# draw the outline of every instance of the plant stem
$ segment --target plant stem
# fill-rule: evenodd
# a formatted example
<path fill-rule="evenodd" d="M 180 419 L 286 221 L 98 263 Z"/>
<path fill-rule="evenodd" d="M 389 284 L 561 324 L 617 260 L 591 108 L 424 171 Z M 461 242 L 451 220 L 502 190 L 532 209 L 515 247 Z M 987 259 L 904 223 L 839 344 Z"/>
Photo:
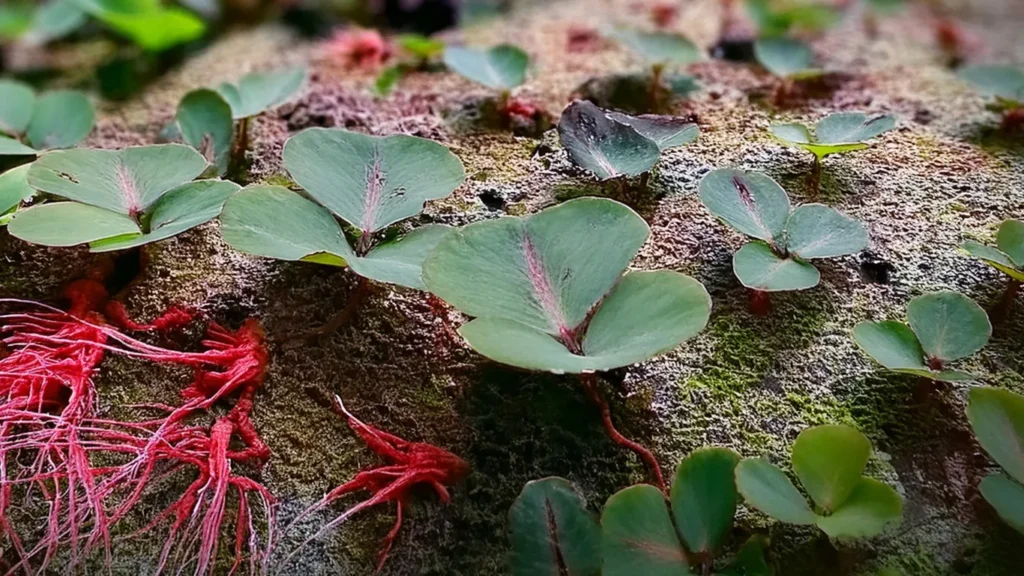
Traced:
<path fill-rule="evenodd" d="M 656 113 L 660 111 L 660 92 L 661 84 L 664 68 L 663 64 L 657 64 L 652 66 L 652 74 L 651 83 L 649 89 L 649 104 L 651 112 Z"/>
<path fill-rule="evenodd" d="M 349 296 L 348 300 L 344 308 L 327 322 L 321 326 L 305 332 L 284 337 L 279 340 L 286 349 L 298 347 L 301 343 L 333 333 L 352 320 L 362 302 L 369 293 L 370 283 L 368 279 L 360 277 L 358 284 Z"/>
<path fill-rule="evenodd" d="M 822 170 L 821 158 L 815 154 L 815 157 L 809 181 L 810 192 L 812 198 L 817 198 L 820 192 L 821 169 Z"/>
<path fill-rule="evenodd" d="M 508 110 L 511 94 L 509 90 L 504 90 L 499 94 L 498 109 L 501 127 L 503 130 L 511 128 L 511 120 L 508 114 Z"/>
<path fill-rule="evenodd" d="M 1010 279 L 1009 283 L 1000 300 L 996 307 L 991 310 L 990 317 L 993 324 L 1000 324 L 1010 318 L 1014 306 L 1015 300 L 1020 291 L 1021 286 L 1021 282 L 1014 279 Z"/>
<path fill-rule="evenodd" d="M 229 172 L 233 175 L 235 180 L 244 183 L 245 179 L 245 155 L 249 146 L 249 131 L 250 117 L 242 118 L 238 123 L 235 144 L 231 157 Z"/>
<path fill-rule="evenodd" d="M 601 412 L 602 422 L 606 431 L 613 442 L 634 452 L 647 465 L 654 477 L 654 485 L 661 491 L 665 492 L 665 485 L 663 475 L 659 464 L 651 451 L 638 443 L 623 436 L 615 427 L 611 417 L 610 406 L 599 390 L 596 373 L 585 373 L 580 375 L 581 382 L 588 397 L 597 405 Z"/>
<path fill-rule="evenodd" d="M 753 290 L 750 295 L 749 304 L 750 311 L 756 315 L 763 316 L 770 314 L 772 307 L 769 292 L 757 290 Z"/>
<path fill-rule="evenodd" d="M 644 172 L 640 175 L 640 180 L 639 185 L 641 190 L 645 192 L 649 189 L 648 188 L 650 177 L 650 171 Z"/>

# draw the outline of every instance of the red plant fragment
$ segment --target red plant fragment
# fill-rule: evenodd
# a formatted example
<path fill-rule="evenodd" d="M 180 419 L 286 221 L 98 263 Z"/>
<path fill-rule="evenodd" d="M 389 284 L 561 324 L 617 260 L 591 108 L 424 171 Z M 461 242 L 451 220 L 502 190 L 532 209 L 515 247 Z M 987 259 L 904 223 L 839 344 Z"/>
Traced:
<path fill-rule="evenodd" d="M 567 31 L 567 43 L 566 48 L 569 53 L 582 53 L 595 52 L 601 49 L 604 43 L 602 38 L 598 31 L 592 28 L 577 26 L 570 26 Z"/>
<path fill-rule="evenodd" d="M 357 504 L 324 526 L 289 555 L 286 562 L 308 543 L 364 509 L 387 502 L 395 502 L 397 506 L 397 518 L 394 526 L 385 538 L 380 552 L 377 573 L 381 571 L 402 525 L 403 509 L 413 487 L 420 484 L 430 485 L 445 504 L 451 501 L 447 486 L 453 486 L 468 476 L 470 469 L 468 463 L 447 450 L 425 443 L 410 442 L 366 424 L 347 411 L 340 397 L 334 396 L 334 410 L 345 418 L 350 428 L 361 438 L 368 448 L 389 463 L 384 466 L 359 472 L 354 478 L 329 492 L 318 502 L 298 516 L 293 522 L 293 526 L 311 514 L 324 508 L 346 495 L 361 490 L 368 490 L 373 494 L 370 498 Z"/>
<path fill-rule="evenodd" d="M 369 29 L 350 28 L 337 31 L 327 42 L 325 48 L 326 57 L 348 69 L 377 70 L 393 56 L 394 50 L 378 31 Z"/>
<path fill-rule="evenodd" d="M 668 28 L 674 23 L 678 16 L 679 10 L 678 2 L 662 1 L 653 5 L 650 9 L 650 17 L 655 26 L 662 28 Z"/>

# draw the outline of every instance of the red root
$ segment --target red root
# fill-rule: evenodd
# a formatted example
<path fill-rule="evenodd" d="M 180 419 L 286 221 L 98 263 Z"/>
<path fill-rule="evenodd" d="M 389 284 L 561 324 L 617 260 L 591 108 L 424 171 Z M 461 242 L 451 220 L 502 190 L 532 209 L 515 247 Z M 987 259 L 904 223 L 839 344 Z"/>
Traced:
<path fill-rule="evenodd" d="M 362 510 L 387 502 L 395 502 L 397 506 L 397 517 L 395 525 L 385 538 L 380 554 L 377 571 L 382 569 L 402 524 L 403 508 L 411 490 L 415 485 L 424 484 L 431 486 L 443 502 L 448 503 L 450 498 L 447 488 L 456 484 L 468 476 L 470 469 L 466 462 L 450 452 L 430 444 L 410 442 L 364 423 L 347 411 L 339 397 L 335 395 L 334 410 L 344 417 L 353 431 L 361 438 L 368 448 L 389 463 L 385 466 L 360 472 L 350 481 L 332 490 L 314 505 L 302 513 L 293 521 L 292 526 L 314 513 L 328 506 L 345 495 L 361 490 L 368 490 L 373 494 L 369 499 L 362 501 L 328 523 L 315 534 L 306 540 L 286 558 L 286 562 L 307 544 Z"/>
<path fill-rule="evenodd" d="M 116 301 L 109 301 L 104 309 L 104 315 L 108 322 L 123 329 L 134 331 L 144 331 L 169 332 L 183 328 L 193 321 L 196 315 L 193 310 L 176 306 L 171 306 L 160 316 L 156 318 L 149 323 L 143 324 L 133 321 L 128 315 L 123 304 Z"/>
<path fill-rule="evenodd" d="M 750 311 L 755 315 L 766 316 L 770 314 L 772 308 L 770 296 L 769 292 L 757 290 L 752 290 L 750 295 L 749 304 Z"/>

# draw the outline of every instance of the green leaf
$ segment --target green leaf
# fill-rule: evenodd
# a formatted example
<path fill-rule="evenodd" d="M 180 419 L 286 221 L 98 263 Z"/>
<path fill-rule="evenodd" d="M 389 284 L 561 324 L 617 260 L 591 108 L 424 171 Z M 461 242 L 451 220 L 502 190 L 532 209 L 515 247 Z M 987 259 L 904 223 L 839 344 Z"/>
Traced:
<path fill-rule="evenodd" d="M 690 574 L 686 553 L 679 541 L 669 515 L 664 496 L 657 488 L 649 485 L 637 485 L 625 489 L 611 496 L 607 502 L 601 517 L 604 551 L 603 576 L 681 576 Z"/>
<path fill-rule="evenodd" d="M 422 279 L 422 266 L 424 261 L 444 237 L 452 231 L 451 227 L 440 225 L 428 225 L 417 228 L 405 236 L 378 246 L 361 258 L 349 258 L 348 263 L 354 272 L 370 279 L 425 291 L 426 287 Z"/>
<path fill-rule="evenodd" d="M 957 73 L 960 78 L 972 84 L 980 91 L 985 94 L 1016 103 L 1024 103 L 1024 71 L 1010 65 L 969 65 L 959 69 Z"/>
<path fill-rule="evenodd" d="M 304 260 L 322 254 L 335 256 L 334 264 L 341 266 L 355 256 L 340 226 L 330 212 L 318 205 L 283 187 L 267 185 L 246 186 L 225 203 L 220 219 L 221 234 L 225 242 L 237 250 L 254 255 L 290 261 Z"/>
<path fill-rule="evenodd" d="M 43 4 L 35 11 L 30 27 L 25 36 L 25 41 L 31 44 L 40 45 L 63 38 L 83 26 L 88 20 L 87 15 L 75 0 L 50 0 Z"/>
<path fill-rule="evenodd" d="M 631 127 L 644 137 L 655 142 L 662 151 L 687 144 L 696 140 L 699 135 L 699 128 L 696 124 L 685 118 L 672 116 L 648 114 L 636 116 L 631 116 L 618 112 L 606 112 L 606 115 L 614 121 Z"/>
<path fill-rule="evenodd" d="M 846 112 L 831 114 L 820 120 L 815 127 L 815 142 L 819 144 L 838 145 L 857 143 L 862 143 L 895 128 L 895 118 L 891 115 L 880 115 L 869 119 L 864 113 Z"/>
<path fill-rule="evenodd" d="M 813 525 L 817 518 L 805 499 L 781 470 L 766 460 L 759 459 L 745 459 L 739 463 L 736 469 L 736 482 L 739 493 L 743 495 L 746 503 L 775 519 L 786 523 L 802 525 Z"/>
<path fill-rule="evenodd" d="M 747 540 L 737 553 L 733 562 L 722 571 L 717 572 L 717 576 L 773 576 L 773 571 L 765 559 L 765 550 L 767 546 L 767 538 L 760 535 L 754 535 Z"/>
<path fill-rule="evenodd" d="M 1024 535 L 1024 486 L 1012 480 L 1001 474 L 993 474 L 983 479 L 980 485 L 981 492 L 986 501 L 990 503 L 1005 522 Z"/>
<path fill-rule="evenodd" d="M 767 242 L 774 242 L 782 236 L 790 211 L 789 199 L 784 190 L 771 178 L 761 173 L 730 169 L 717 169 L 704 176 L 699 185 L 699 192 L 701 200 L 711 213 L 739 232 Z"/>
<path fill-rule="evenodd" d="M 126 216 L 104 209 L 74 202 L 58 202 L 34 206 L 16 213 L 8 226 L 10 233 L 14 236 L 31 243 L 49 246 L 68 247 L 116 236 L 142 233 L 134 221 Z"/>
<path fill-rule="evenodd" d="M 902 499 L 892 487 L 874 479 L 861 477 L 848 498 L 829 516 L 818 516 L 816 523 L 826 534 L 833 538 L 867 538 L 876 536 L 882 532 L 887 525 L 899 523 L 902 518 Z"/>
<path fill-rule="evenodd" d="M 215 90 L 201 89 L 190 92 L 182 99 L 177 108 L 176 119 L 183 141 L 202 153 L 208 162 L 217 166 L 217 174 L 224 175 L 227 171 L 234 139 L 234 125 L 231 106 Z"/>
<path fill-rule="evenodd" d="M 858 431 L 845 425 L 824 425 L 805 429 L 799 435 L 793 447 L 792 459 L 794 470 L 806 491 L 825 514 L 829 514 L 839 509 L 846 501 L 857 487 L 871 453 L 871 443 Z"/>
<path fill-rule="evenodd" d="M 671 500 L 674 519 L 679 532 L 688 549 L 693 552 L 712 554 L 720 547 L 732 528 L 738 501 L 738 495 L 735 484 L 735 469 L 741 458 L 734 451 L 722 448 L 705 448 L 692 453 L 679 464 L 671 489 Z"/>
<path fill-rule="evenodd" d="M 254 72 L 242 77 L 237 85 L 226 83 L 219 85 L 216 90 L 231 107 L 234 119 L 238 120 L 255 116 L 284 104 L 299 92 L 306 80 L 307 73 L 305 67 L 291 67 L 265 72 Z"/>
<path fill-rule="evenodd" d="M 806 262 L 792 258 L 780 258 L 769 245 L 762 242 L 749 242 L 733 255 L 733 269 L 736 276 L 745 287 L 766 292 L 810 289 L 817 285 L 820 279 L 820 274 L 814 266 Z"/>
<path fill-rule="evenodd" d="M 305 189 L 312 198 L 351 225 L 366 233 L 373 233 L 422 211 L 425 201 L 447 197 L 464 181 L 465 174 L 461 161 L 443 145 L 426 139 L 406 135 L 370 136 L 344 130 L 314 128 L 305 130 L 287 141 L 283 153 L 284 166 L 295 181 Z"/>
<path fill-rule="evenodd" d="M 376 94 L 382 97 L 386 97 L 393 91 L 394 87 L 406 74 L 406 66 L 399 64 L 384 69 L 377 77 L 374 84 L 374 90 Z"/>
<path fill-rule="evenodd" d="M 634 30 L 617 30 L 611 36 L 636 53 L 642 58 L 652 64 L 685 66 L 700 60 L 702 56 L 700 49 L 691 41 L 685 37 L 674 33 L 664 32 L 645 32 Z"/>
<path fill-rule="evenodd" d="M 165 50 L 177 45 L 193 41 L 201 37 L 206 32 L 206 25 L 201 19 L 190 12 L 176 7 L 158 8 L 132 13 L 109 11 L 91 11 L 92 15 L 120 34 L 127 37 L 144 50 L 158 52 Z"/>
<path fill-rule="evenodd" d="M 807 72 L 813 60 L 813 53 L 808 45 L 795 39 L 780 37 L 764 38 L 757 41 L 754 46 L 754 53 L 757 60 L 766 70 L 779 77 L 788 77 L 801 73 Z"/>
<path fill-rule="evenodd" d="M 805 260 L 840 256 L 857 253 L 867 247 L 869 240 L 867 232 L 862 223 L 831 208 L 820 204 L 806 204 L 795 209 L 790 215 L 786 226 L 787 238 L 787 248 L 789 252 Z"/>
<path fill-rule="evenodd" d="M 226 200 L 239 190 L 240 186 L 232 182 L 217 180 L 200 180 L 181 185 L 164 195 L 156 204 L 149 218 L 148 233 L 128 238 L 108 238 L 92 242 L 89 249 L 94 252 L 104 252 L 132 248 L 170 238 L 210 221 L 219 216 Z"/>
<path fill-rule="evenodd" d="M 0 156 L 35 156 L 38 152 L 34 149 L 25 145 L 14 139 L 4 136 L 0 136 Z"/>
<path fill-rule="evenodd" d="M 1009 475 L 1020 483 L 1024 483 L 1024 397 L 1009 391 L 990 387 L 981 387 L 970 390 L 967 415 L 975 435 L 983 448 Z"/>
<path fill-rule="evenodd" d="M 205 160 L 193 149 L 183 145 L 167 144 L 152 146 L 131 147 L 120 150 L 74 149 L 46 153 L 33 163 L 28 173 L 28 182 L 34 189 L 127 215 L 140 215 L 146 212 L 167 192 L 199 176 L 207 166 Z"/>
<path fill-rule="evenodd" d="M 95 114 L 92 106 L 87 97 L 81 91 L 49 91 L 37 100 L 31 120 L 27 129 L 27 139 L 37 150 L 43 150 L 73 147 L 82 141 L 92 130 L 95 119 Z"/>
<path fill-rule="evenodd" d="M 601 571 L 601 529 L 595 516 L 586 509 L 586 501 L 576 488 L 566 480 L 552 477 L 529 482 L 509 510 L 509 520 L 512 548 L 510 560 L 512 575 L 517 576 L 599 576 Z"/>
<path fill-rule="evenodd" d="M 1018 270 L 1015 264 L 1007 254 L 995 248 L 972 241 L 966 241 L 961 246 L 962 249 L 972 256 L 983 261 L 1016 280 L 1020 281 L 1024 281 L 1024 270 Z"/>
<path fill-rule="evenodd" d="M 8 134 L 15 135 L 24 133 L 31 119 L 36 99 L 35 93 L 29 85 L 14 80 L 2 79 L 0 83 L 0 131 Z"/>
<path fill-rule="evenodd" d="M 510 90 L 522 84 L 525 80 L 529 57 L 522 49 L 512 45 L 504 44 L 485 50 L 474 49 L 460 46 L 447 46 L 444 50 L 443 61 L 449 69 L 470 80 L 496 90 Z"/>
<path fill-rule="evenodd" d="M 441 54 L 445 50 L 445 45 L 442 41 L 433 39 L 419 34 L 403 34 L 395 38 L 395 43 L 405 51 L 421 59 L 426 60 Z"/>
<path fill-rule="evenodd" d="M 1024 221 L 1016 220 L 1006 220 L 1001 225 L 997 234 L 997 245 L 1001 251 L 1007 255 L 1013 262 L 1017 268 L 1024 268 Z"/>
<path fill-rule="evenodd" d="M 13 40 L 18 38 L 28 29 L 31 24 L 32 14 L 31 5 L 18 3 L 6 3 L 0 5 L 0 40 Z"/>
<path fill-rule="evenodd" d="M 34 195 L 35 191 L 27 184 L 27 173 L 30 165 L 26 164 L 7 171 L 0 175 L 0 216 L 19 206 L 21 202 L 30 198 Z"/>
<path fill-rule="evenodd" d="M 561 143 L 574 163 L 591 172 L 601 181 L 625 175 L 634 176 L 651 170 L 660 157 L 660 150 L 657 143 L 645 137 L 632 127 L 609 118 L 604 111 L 587 101 L 575 101 L 564 110 L 557 127 Z"/>
<path fill-rule="evenodd" d="M 909 326 L 901 322 L 895 321 L 884 321 L 882 322 L 861 322 L 854 328 L 854 339 L 861 348 L 876 361 L 887 369 L 898 371 L 910 371 L 914 373 L 921 371 L 929 371 L 924 359 L 924 352 L 916 336 Z"/>
<path fill-rule="evenodd" d="M 992 329 L 986 312 L 972 300 L 956 292 L 944 291 L 927 294 L 912 299 L 908 306 L 908 320 L 922 347 L 929 357 L 946 362 L 970 356 L 982 348 L 988 342 Z"/>

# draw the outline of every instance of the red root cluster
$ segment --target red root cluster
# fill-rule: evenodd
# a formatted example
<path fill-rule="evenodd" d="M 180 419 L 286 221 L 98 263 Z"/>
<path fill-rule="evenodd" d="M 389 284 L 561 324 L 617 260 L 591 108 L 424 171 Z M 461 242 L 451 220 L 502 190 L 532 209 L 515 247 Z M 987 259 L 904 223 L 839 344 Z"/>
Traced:
<path fill-rule="evenodd" d="M 335 396 L 334 408 L 337 413 L 345 418 L 349 426 L 375 454 L 387 461 L 388 465 L 360 472 L 351 480 L 337 487 L 324 496 L 321 500 L 298 516 L 292 526 L 344 496 L 357 491 L 366 490 L 372 493 L 371 497 L 355 505 L 328 523 L 315 534 L 304 541 L 288 558 L 292 557 L 305 545 L 364 509 L 388 502 L 396 502 L 397 516 L 396 523 L 385 538 L 380 553 L 377 571 L 382 569 L 402 524 L 404 507 L 412 487 L 421 484 L 432 487 L 442 501 L 447 503 L 451 500 L 447 488 L 456 484 L 469 475 L 470 467 L 465 461 L 448 451 L 426 443 L 410 442 L 366 424 L 347 411 L 339 397 Z"/>
<path fill-rule="evenodd" d="M 256 321 L 248 321 L 234 334 L 214 324 L 209 327 L 203 353 L 169 351 L 128 337 L 106 322 L 141 330 L 169 330 L 190 322 L 192 313 L 175 308 L 147 325 L 130 321 L 120 305 L 108 303 L 107 291 L 96 280 L 81 280 L 71 285 L 65 293 L 71 304 L 67 313 L 38 304 L 8 300 L 2 302 L 38 306 L 45 311 L 0 315 L 3 348 L 9 351 L 0 362 L 0 530 L 17 556 L 9 571 L 44 572 L 60 548 L 69 548 L 69 566 L 78 567 L 101 545 L 110 564 L 112 528 L 136 508 L 152 482 L 190 471 L 197 476 L 178 499 L 136 535 L 169 521 L 171 527 L 156 572 L 162 571 L 175 551 L 174 565 L 194 567 L 195 574 L 210 574 L 215 564 L 230 492 L 237 493 L 234 573 L 248 554 L 251 572 L 268 558 L 254 530 L 250 499 L 259 500 L 269 525 L 273 525 L 274 498 L 254 480 L 234 474 L 233 465 L 265 463 L 271 454 L 250 421 L 254 393 L 261 387 L 268 358 L 262 331 Z M 182 406 L 159 406 L 167 415 L 139 423 L 97 418 L 94 374 L 106 352 L 195 367 L 195 379 L 182 393 Z M 49 509 L 45 528 L 31 547 L 16 529 L 11 514 L 41 498 Z M 236 399 L 231 409 L 211 426 L 191 423 L 200 413 L 229 398 Z M 23 497 L 24 506 L 14 506 L 15 495 Z"/>

